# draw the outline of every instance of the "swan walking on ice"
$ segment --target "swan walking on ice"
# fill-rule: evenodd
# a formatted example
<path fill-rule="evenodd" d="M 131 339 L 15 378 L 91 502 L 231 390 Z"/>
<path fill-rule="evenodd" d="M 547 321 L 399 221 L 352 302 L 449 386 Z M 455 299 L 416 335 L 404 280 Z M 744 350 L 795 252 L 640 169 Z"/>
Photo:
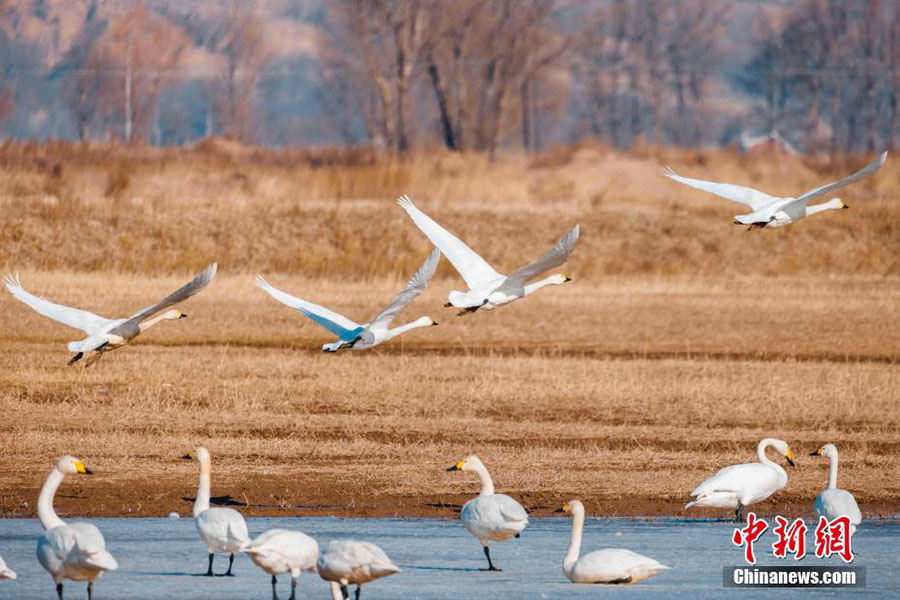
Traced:
<path fill-rule="evenodd" d="M 811 456 L 826 456 L 829 460 L 829 475 L 826 489 L 821 492 L 816 499 L 814 505 L 817 515 L 826 517 L 830 521 L 841 516 L 848 516 L 851 522 L 851 537 L 862 520 L 860 509 L 853 495 L 844 489 L 837 488 L 837 479 L 839 458 L 837 449 L 834 445 L 829 443 L 811 453 Z"/>
<path fill-rule="evenodd" d="M 447 471 L 473 471 L 478 474 L 481 482 L 481 489 L 479 495 L 466 503 L 461 510 L 461 519 L 466 529 L 482 543 L 484 553 L 488 561 L 488 571 L 501 571 L 492 562 L 489 547 L 489 541 L 501 542 L 514 537 L 518 538 L 528 524 L 528 516 L 526 511 L 515 499 L 503 494 L 496 494 L 493 482 L 485 466 L 476 455 L 471 455 L 447 469 Z"/>
<path fill-rule="evenodd" d="M 405 325 L 391 329 L 387 328 L 396 316 L 414 299 L 421 294 L 434 274 L 440 259 L 440 250 L 434 249 L 422 265 L 392 302 L 379 313 L 370 323 L 358 324 L 345 317 L 326 308 L 290 295 L 270 285 L 260 275 L 256 279 L 256 285 L 267 292 L 275 299 L 300 312 L 338 336 L 339 341 L 322 345 L 323 352 L 335 352 L 343 348 L 361 350 L 373 347 L 414 328 L 439 325 L 429 317 L 425 316 Z"/>
<path fill-rule="evenodd" d="M 696 487 L 690 494 L 695 499 L 686 505 L 686 509 L 693 506 L 725 508 L 735 508 L 735 521 L 741 521 L 744 507 L 766 499 L 786 485 L 788 478 L 785 470 L 766 456 L 766 449 L 771 446 L 778 453 L 785 457 L 790 465 L 794 467 L 793 454 L 787 443 L 779 439 L 767 438 L 759 442 L 757 449 L 758 462 L 747 463 L 725 467 Z"/>
<path fill-rule="evenodd" d="M 450 291 L 446 307 L 454 306 L 461 309 L 460 316 L 482 309 L 490 310 L 522 298 L 547 285 L 560 285 L 572 280 L 561 274 L 556 274 L 531 284 L 527 282 L 539 275 L 563 264 L 570 258 L 578 241 L 580 228 L 578 224 L 547 253 L 537 261 L 521 267 L 508 276 L 503 275 L 491 267 L 487 262 L 464 243 L 417 208 L 407 196 L 401 196 L 398 201 L 416 225 L 447 258 L 465 281 L 469 289 L 465 292 Z"/>
<path fill-rule="evenodd" d="M 319 553 L 318 543 L 312 538 L 301 532 L 282 529 L 270 529 L 259 536 L 240 551 L 246 553 L 256 565 L 271 575 L 273 600 L 278 598 L 276 590 L 278 574 L 291 573 L 291 591 L 290 600 L 295 600 L 296 587 L 302 571 L 316 572 Z"/>
<path fill-rule="evenodd" d="M 347 586 L 352 584 L 356 585 L 356 600 L 360 599 L 362 585 L 373 580 L 395 574 L 401 571 L 377 545 L 371 543 L 352 540 L 335 540 L 330 542 L 325 551 L 319 558 L 317 565 L 319 576 L 330 583 L 333 600 L 349 600 L 349 593 Z"/>
<path fill-rule="evenodd" d="M 573 524 L 569 547 L 563 562 L 563 573 L 574 583 L 597 584 L 630 584 L 639 582 L 671 568 L 653 559 L 626 549 L 605 549 L 594 551 L 579 557 L 585 516 L 584 505 L 578 500 L 572 500 L 562 506 L 562 511 L 571 514 L 573 518 Z"/>
<path fill-rule="evenodd" d="M 162 311 L 186 300 L 204 289 L 214 278 L 218 267 L 214 262 L 187 284 L 154 305 L 144 308 L 130 317 L 118 319 L 109 319 L 87 311 L 53 303 L 41 297 L 34 296 L 22 287 L 18 275 L 14 278 L 8 274 L 3 283 L 12 295 L 42 315 L 71 327 L 82 330 L 88 337 L 80 341 L 68 342 L 68 350 L 75 353 L 68 365 L 73 364 L 88 354 L 85 365 L 89 366 L 101 358 L 103 353 L 122 347 L 130 342 L 141 333 L 161 321 L 185 318 L 187 315 L 177 310 Z"/>
<path fill-rule="evenodd" d="M 854 174 L 835 182 L 811 190 L 797 197 L 775 197 L 754 189 L 738 185 L 700 180 L 679 176 L 669 167 L 664 167 L 661 171 L 662 175 L 686 185 L 747 206 L 751 209 L 750 213 L 733 217 L 735 224 L 747 225 L 749 229 L 758 228 L 775 228 L 788 225 L 802 218 L 827 210 L 849 208 L 838 197 L 817 205 L 809 206 L 810 201 L 830 193 L 875 172 L 885 163 L 888 152 L 884 152 L 875 160 Z"/>
<path fill-rule="evenodd" d="M 199 447 L 182 457 L 189 460 L 196 460 L 200 466 L 198 490 L 193 509 L 193 514 L 200 537 L 207 544 L 209 555 L 208 571 L 204 575 L 213 577 L 213 562 L 215 553 L 229 553 L 229 565 L 225 576 L 233 576 L 232 567 L 235 555 L 250 543 L 247 525 L 242 515 L 236 510 L 226 507 L 210 507 L 211 459 L 207 448 Z"/>
<path fill-rule="evenodd" d="M 94 525 L 83 522 L 68 524 L 58 517 L 53 508 L 53 502 L 56 491 L 67 474 L 92 474 L 91 470 L 87 469 L 82 461 L 70 456 L 62 456 L 45 481 L 38 499 L 38 516 L 44 531 L 37 543 L 37 557 L 39 562 L 55 580 L 58 599 L 63 600 L 63 580 L 87 581 L 88 600 L 92 599 L 93 583 L 107 571 L 115 571 L 118 567 L 116 560 L 106 549 L 103 535 Z"/>

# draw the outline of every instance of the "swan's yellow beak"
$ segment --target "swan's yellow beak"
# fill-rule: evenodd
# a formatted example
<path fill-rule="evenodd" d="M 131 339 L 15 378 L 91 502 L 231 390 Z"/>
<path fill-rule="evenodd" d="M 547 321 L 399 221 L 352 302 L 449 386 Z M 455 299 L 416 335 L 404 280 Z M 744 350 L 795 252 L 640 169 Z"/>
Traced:
<path fill-rule="evenodd" d="M 93 474 L 93 472 L 85 466 L 83 462 L 79 460 L 75 460 L 74 465 L 77 473 L 82 474 Z"/>
<path fill-rule="evenodd" d="M 792 450 L 789 447 L 785 455 L 787 459 L 790 466 L 794 467 L 795 465 L 793 458 Z"/>
<path fill-rule="evenodd" d="M 465 461 L 459 461 L 454 465 L 447 469 L 447 471 L 453 471 L 462 470 L 465 464 Z"/>
<path fill-rule="evenodd" d="M 569 510 L 569 506 L 566 502 L 566 504 L 563 504 L 562 509 L 563 512 L 568 512 Z"/>
<path fill-rule="evenodd" d="M 188 460 L 191 460 L 195 458 L 195 453 L 194 451 L 190 451 L 185 455 L 181 458 Z"/>

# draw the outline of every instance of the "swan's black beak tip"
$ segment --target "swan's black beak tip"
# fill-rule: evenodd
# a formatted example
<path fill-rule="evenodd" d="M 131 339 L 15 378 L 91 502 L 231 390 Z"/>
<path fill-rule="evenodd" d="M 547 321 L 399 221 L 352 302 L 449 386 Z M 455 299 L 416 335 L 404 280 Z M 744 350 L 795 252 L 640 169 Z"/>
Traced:
<path fill-rule="evenodd" d="M 448 472 L 460 470 L 457 465 L 454 465 L 446 469 Z"/>
<path fill-rule="evenodd" d="M 452 303 L 448 302 L 444 304 L 445 309 L 453 306 Z"/>
<path fill-rule="evenodd" d="M 432 321 L 431 326 L 438 326 L 439 324 L 438 322 L 434 321 Z"/>
<path fill-rule="evenodd" d="M 792 467 L 796 467 L 796 465 L 794 461 L 792 459 L 788 458 L 787 460 L 789 465 Z"/>
<path fill-rule="evenodd" d="M 562 508 L 558 508 L 553 511 L 555 513 L 563 513 L 565 512 Z"/>
<path fill-rule="evenodd" d="M 93 473 L 94 472 L 90 469 L 85 467 L 84 474 L 88 475 L 92 475 Z"/>
<path fill-rule="evenodd" d="M 568 277 L 565 277 L 564 282 L 568 282 L 572 281 L 572 278 Z"/>
<path fill-rule="evenodd" d="M 181 459 L 188 460 L 192 460 L 192 457 L 188 454 L 186 454 L 182 456 Z"/>

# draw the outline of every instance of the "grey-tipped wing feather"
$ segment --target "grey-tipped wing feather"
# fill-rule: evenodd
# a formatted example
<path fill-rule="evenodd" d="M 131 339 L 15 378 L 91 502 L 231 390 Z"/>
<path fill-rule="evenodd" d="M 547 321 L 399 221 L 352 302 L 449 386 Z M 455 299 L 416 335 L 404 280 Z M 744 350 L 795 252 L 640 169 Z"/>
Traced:
<path fill-rule="evenodd" d="M 414 299 L 422 293 L 433 276 L 440 261 L 441 251 L 435 247 L 404 288 L 387 307 L 382 310 L 371 322 L 370 327 L 375 326 L 387 327 L 396 316 Z"/>
<path fill-rule="evenodd" d="M 549 270 L 560 266 L 569 260 L 577 244 L 580 233 L 580 226 L 576 225 L 573 229 L 562 238 L 552 249 L 539 259 L 514 271 L 497 291 L 502 291 L 506 288 L 512 289 L 520 287 L 535 277 Z"/>

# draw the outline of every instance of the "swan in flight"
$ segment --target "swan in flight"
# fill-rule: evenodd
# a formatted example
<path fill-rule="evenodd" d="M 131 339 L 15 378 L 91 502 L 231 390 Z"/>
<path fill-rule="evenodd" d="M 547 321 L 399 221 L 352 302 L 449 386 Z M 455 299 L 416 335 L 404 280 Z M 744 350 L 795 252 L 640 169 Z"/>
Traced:
<path fill-rule="evenodd" d="M 30 293 L 21 285 L 18 275 L 14 278 L 8 274 L 3 283 L 13 296 L 33 309 L 40 314 L 71 327 L 82 330 L 88 337 L 80 341 L 68 342 L 69 351 L 76 353 L 68 364 L 73 364 L 88 354 L 84 365 L 88 366 L 101 358 L 103 353 L 116 349 L 129 343 L 137 336 L 160 321 L 181 319 L 188 315 L 176 310 L 162 311 L 186 300 L 204 289 L 213 280 L 218 267 L 214 262 L 188 283 L 156 304 L 142 309 L 128 318 L 109 319 L 90 312 L 54 303 Z"/>
<path fill-rule="evenodd" d="M 851 522 L 851 536 L 855 533 L 857 527 L 862 521 L 861 513 L 853 494 L 843 489 L 837 488 L 838 452 L 835 446 L 829 443 L 816 450 L 810 456 L 824 456 L 830 459 L 827 488 L 821 492 L 815 501 L 815 510 L 818 515 L 826 517 L 829 521 L 841 516 L 848 516 Z"/>
<path fill-rule="evenodd" d="M 463 278 L 469 288 L 467 292 L 450 291 L 446 307 L 452 306 L 462 309 L 459 316 L 474 312 L 481 308 L 490 310 L 519 299 L 547 285 L 560 285 L 571 280 L 563 274 L 555 274 L 531 284 L 526 283 L 546 271 L 560 266 L 569 260 L 578 241 L 580 228 L 578 224 L 540 259 L 516 270 L 508 277 L 493 269 L 487 262 L 464 243 L 417 208 L 407 196 L 402 196 L 397 200 L 416 225 L 447 258 Z"/>
<path fill-rule="evenodd" d="M 653 559 L 626 549 L 605 549 L 594 551 L 579 557 L 585 516 L 584 505 L 578 500 L 572 500 L 562 506 L 562 511 L 571 514 L 573 518 L 573 525 L 569 547 L 563 562 L 563 571 L 572 583 L 598 584 L 628 584 L 640 582 L 671 568 Z"/>
<path fill-rule="evenodd" d="M 39 562 L 55 580 L 58 599 L 63 600 L 63 580 L 87 581 L 88 600 L 92 600 L 93 584 L 104 572 L 117 570 L 118 565 L 115 559 L 106 549 L 104 537 L 94 525 L 87 523 L 76 523 L 68 524 L 58 517 L 53 508 L 53 499 L 58 488 L 67 474 L 92 474 L 91 470 L 87 469 L 82 461 L 70 456 L 62 456 L 47 478 L 41 490 L 38 501 L 38 516 L 44 531 L 37 543 L 37 557 Z"/>
<path fill-rule="evenodd" d="M 1 556 L 0 558 L 0 580 L 4 579 L 8 579 L 13 580 L 17 578 L 17 574 L 12 569 L 7 566 Z"/>
<path fill-rule="evenodd" d="M 785 226 L 802 218 L 830 209 L 849 209 L 838 197 L 817 205 L 808 206 L 810 201 L 830 193 L 875 172 L 885 163 L 887 152 L 883 152 L 879 157 L 857 172 L 836 182 L 824 185 L 809 191 L 797 197 L 775 197 L 754 189 L 738 185 L 706 181 L 679 176 L 669 167 L 664 167 L 661 172 L 662 175 L 686 185 L 748 206 L 752 212 L 734 217 L 734 223 L 746 225 L 750 228 L 775 228 Z"/>
<path fill-rule="evenodd" d="M 757 449 L 758 462 L 753 462 L 725 467 L 696 487 L 690 494 L 695 499 L 686 505 L 686 509 L 694 506 L 724 508 L 735 508 L 735 521 L 741 521 L 743 510 L 748 505 L 762 501 L 786 486 L 788 478 L 785 470 L 766 456 L 766 449 L 771 446 L 778 453 L 785 457 L 790 465 L 794 467 L 793 454 L 787 443 L 781 440 L 770 438 L 765 438 L 759 442 Z"/>
<path fill-rule="evenodd" d="M 318 544 L 313 538 L 301 532 L 282 529 L 270 529 L 260 535 L 240 551 L 247 554 L 256 565 L 271 575 L 273 599 L 277 600 L 276 586 L 277 582 L 276 574 L 291 573 L 291 591 L 290 600 L 295 600 L 296 586 L 302 571 L 316 571 L 319 554 Z"/>
<path fill-rule="evenodd" d="M 493 482 L 485 466 L 476 455 L 471 455 L 446 470 L 448 471 L 475 471 L 481 480 L 481 489 L 479 495 L 466 503 L 461 510 L 461 519 L 466 529 L 482 543 L 484 553 L 488 561 L 488 571 L 501 571 L 492 562 L 489 549 L 489 541 L 501 542 L 514 537 L 518 538 L 528 524 L 528 516 L 526 511 L 515 499 L 503 494 L 496 494 Z"/>
<path fill-rule="evenodd" d="M 272 286 L 259 275 L 256 279 L 256 285 L 264 290 L 277 300 L 300 312 L 338 336 L 337 342 L 323 344 L 322 352 L 335 352 L 343 348 L 358 350 L 371 348 L 414 328 L 439 325 L 427 315 L 397 328 L 388 328 L 395 317 L 411 302 L 423 292 L 435 272 L 440 259 L 440 252 L 437 248 L 432 251 L 418 270 L 392 302 L 379 313 L 369 323 L 358 324 L 347 318 L 326 308 L 288 294 Z"/>
<path fill-rule="evenodd" d="M 199 447 L 182 457 L 189 460 L 196 460 L 200 466 L 200 470 L 198 490 L 193 509 L 193 514 L 200 537 L 207 544 L 209 555 L 208 569 L 205 575 L 211 577 L 215 552 L 230 554 L 229 566 L 225 576 L 232 576 L 232 567 L 235 555 L 250 543 L 247 525 L 242 515 L 236 510 L 226 507 L 209 507 L 210 495 L 211 461 L 209 451 L 205 448 Z"/>
<path fill-rule="evenodd" d="M 333 600 L 350 600 L 347 586 L 353 584 L 357 586 L 355 598 L 359 600 L 363 584 L 379 578 L 389 576 L 401 571 L 377 545 L 371 543 L 352 540 L 332 540 L 319 558 L 317 564 L 318 573 L 323 580 L 330 581 Z"/>

